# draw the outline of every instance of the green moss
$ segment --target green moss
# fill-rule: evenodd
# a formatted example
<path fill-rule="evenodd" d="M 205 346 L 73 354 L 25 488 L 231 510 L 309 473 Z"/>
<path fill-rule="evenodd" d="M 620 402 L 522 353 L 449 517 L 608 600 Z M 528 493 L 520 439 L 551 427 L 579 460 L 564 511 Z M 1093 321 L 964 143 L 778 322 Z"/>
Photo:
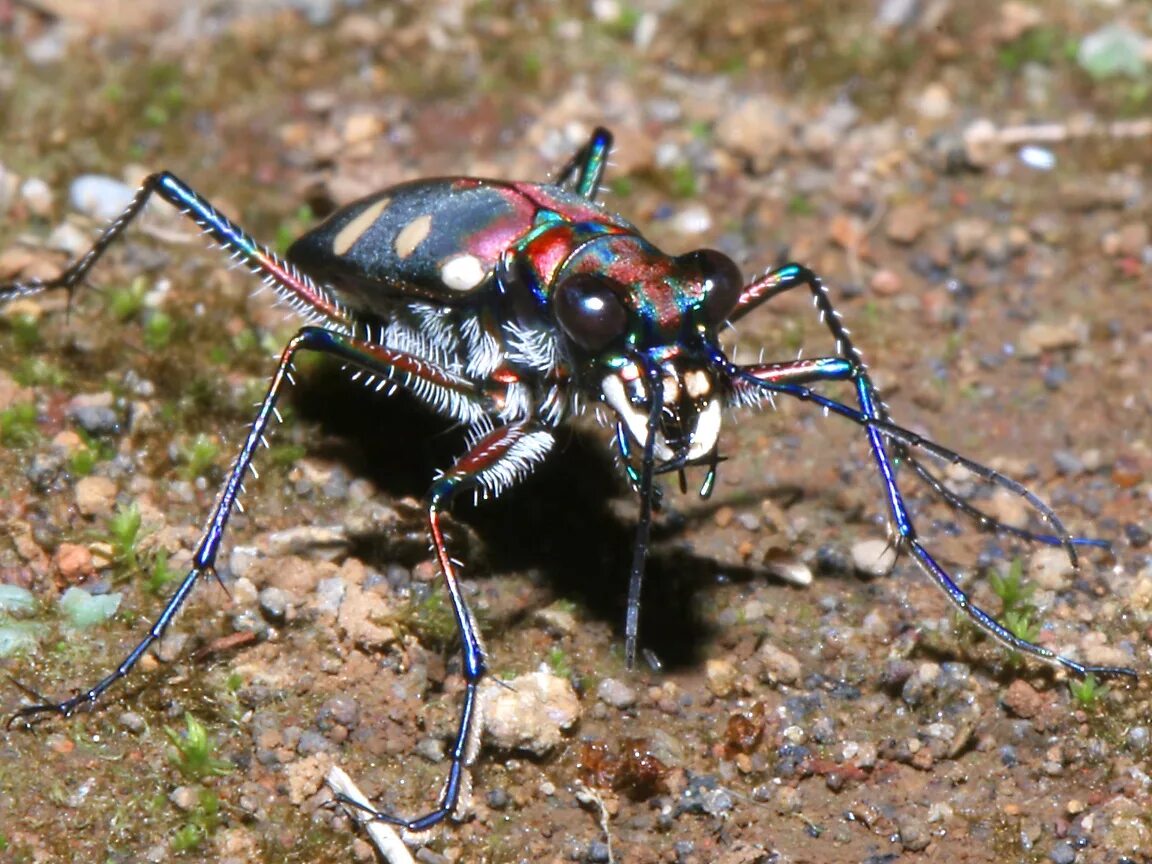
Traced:
<path fill-rule="evenodd" d="M 164 729 L 166 734 L 173 745 L 168 752 L 170 761 L 187 780 L 200 780 L 210 777 L 227 775 L 235 769 L 232 763 L 214 756 L 215 745 L 208 735 L 205 727 L 196 720 L 191 713 L 185 713 L 185 728 L 182 732 L 171 728 Z"/>
<path fill-rule="evenodd" d="M 36 405 L 31 402 L 15 403 L 0 413 L 0 443 L 11 448 L 23 448 L 32 446 L 40 438 L 37 423 L 38 413 Z"/>
<path fill-rule="evenodd" d="M 138 549 L 142 519 L 138 505 L 133 502 L 127 505 L 119 505 L 113 515 L 108 520 L 106 538 L 113 550 L 113 560 L 121 572 L 131 572 L 139 568 Z"/>

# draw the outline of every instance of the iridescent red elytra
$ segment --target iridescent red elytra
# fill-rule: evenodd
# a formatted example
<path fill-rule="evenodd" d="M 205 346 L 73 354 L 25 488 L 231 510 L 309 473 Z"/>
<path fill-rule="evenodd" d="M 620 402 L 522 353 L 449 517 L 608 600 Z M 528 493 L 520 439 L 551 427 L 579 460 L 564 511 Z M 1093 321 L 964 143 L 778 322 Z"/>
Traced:
<path fill-rule="evenodd" d="M 487 670 L 482 641 L 442 534 L 441 516 L 461 489 L 496 496 L 531 472 L 553 449 L 557 427 L 589 406 L 603 406 L 615 427 L 614 443 L 640 504 L 626 614 L 625 657 L 631 667 L 637 651 L 640 593 L 658 474 L 703 468 L 702 495 L 710 494 L 716 475 L 724 409 L 760 406 L 778 394 L 813 403 L 862 427 L 877 466 L 897 542 L 981 629 L 1012 648 L 1082 675 L 1134 675 L 1129 668 L 1087 666 L 1016 636 L 972 602 L 920 542 L 896 480 L 897 461 L 952 506 L 985 526 L 1037 542 L 1064 547 L 1075 564 L 1077 546 L 1102 543 L 1070 536 L 1050 508 L 1016 482 L 893 424 L 819 277 L 800 265 L 787 265 L 745 284 L 731 259 L 710 249 L 670 257 L 656 248 L 635 227 L 596 202 L 612 136 L 599 128 L 549 184 L 449 177 L 405 183 L 346 206 L 293 244 L 283 259 L 260 245 L 177 178 L 166 172 L 150 176 L 124 213 L 105 229 L 90 251 L 55 279 L 0 284 L 0 301 L 56 288 L 72 291 L 154 194 L 176 207 L 269 285 L 307 321 L 284 349 L 263 402 L 204 528 L 191 569 L 142 641 L 105 679 L 67 701 L 26 706 L 16 718 L 51 712 L 67 716 L 123 678 L 168 626 L 198 580 L 212 573 L 227 523 L 298 350 L 315 351 L 338 358 L 375 389 L 403 389 L 469 429 L 469 450 L 431 484 L 427 497 L 427 525 L 460 633 L 466 688 L 448 774 L 435 810 L 412 820 L 373 810 L 372 817 L 420 832 L 455 812 L 467 771 L 478 750 L 477 686 Z M 738 366 L 719 348 L 718 333 L 762 303 L 797 286 L 807 288 L 838 349 L 833 356 Z M 1003 524 L 969 504 L 917 458 L 917 452 L 963 468 L 1026 499 L 1051 533 L 1037 533 Z M 838 402 L 812 388 L 835 380 L 850 383 L 857 405 Z"/>

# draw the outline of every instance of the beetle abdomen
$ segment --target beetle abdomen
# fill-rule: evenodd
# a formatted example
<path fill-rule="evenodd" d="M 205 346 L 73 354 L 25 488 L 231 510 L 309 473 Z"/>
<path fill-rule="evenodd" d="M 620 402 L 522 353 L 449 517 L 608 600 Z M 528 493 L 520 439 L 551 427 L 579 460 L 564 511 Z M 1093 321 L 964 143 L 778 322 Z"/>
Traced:
<path fill-rule="evenodd" d="M 348 205 L 296 241 L 287 252 L 288 259 L 314 278 L 331 285 L 349 305 L 366 312 L 383 312 L 379 302 L 401 288 L 409 299 L 415 294 L 450 304 L 471 296 L 487 280 L 500 255 L 531 228 L 538 205 L 504 183 L 463 178 L 444 178 L 402 184 Z"/>

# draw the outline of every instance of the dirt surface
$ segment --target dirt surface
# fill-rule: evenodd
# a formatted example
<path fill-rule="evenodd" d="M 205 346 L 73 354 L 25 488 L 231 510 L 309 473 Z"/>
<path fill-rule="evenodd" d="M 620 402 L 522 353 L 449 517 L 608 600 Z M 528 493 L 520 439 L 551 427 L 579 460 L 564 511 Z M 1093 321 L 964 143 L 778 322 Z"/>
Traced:
<path fill-rule="evenodd" d="M 416 845 L 419 862 L 676 862 L 680 864 L 1152 861 L 1149 668 L 1152 664 L 1152 572 L 1148 551 L 1152 460 L 1147 371 L 1152 365 L 1148 173 L 1152 24 L 1143 3 L 594 2 L 578 6 L 495 2 L 0 3 L 0 281 L 56 274 L 149 169 L 168 168 L 277 249 L 339 204 L 401 180 L 446 173 L 544 180 L 601 124 L 618 136 L 603 199 L 670 252 L 710 246 L 729 252 L 748 274 L 794 259 L 823 274 L 898 423 L 1026 483 L 1077 534 L 1111 540 L 1112 552 L 1085 546 L 1076 572 L 1059 551 L 984 532 L 904 471 L 900 480 L 925 543 L 986 609 L 1082 661 L 1134 666 L 1145 678 L 1074 693 L 1064 674 L 983 639 L 906 555 L 887 573 L 885 502 L 862 430 L 798 403 L 727 419 L 717 491 L 706 501 L 668 485 L 651 552 L 640 635 L 650 661 L 631 672 L 622 663 L 623 608 L 636 506 L 612 461 L 606 429 L 578 423 L 536 476 L 494 502 L 458 505 L 449 532 L 499 680 L 533 673 L 571 699 L 579 719 L 549 747 L 547 721 L 518 716 L 530 753 L 486 739 L 463 820 L 437 828 Z M 462 690 L 458 645 L 424 535 L 419 501 L 432 477 L 464 449 L 462 435 L 406 399 L 373 395 L 330 364 L 308 363 L 227 536 L 218 577 L 199 586 L 162 646 L 92 711 L 0 732 L 0 859 L 7 861 L 372 861 L 375 854 L 321 780 L 338 763 L 383 810 L 412 816 L 430 810 L 443 780 Z M 294 320 L 160 204 L 101 263 L 82 292 L 14 301 L 0 323 L 0 585 L 27 589 L 35 605 L 0 617 L 5 679 L 58 698 L 94 683 L 131 649 L 174 589 Z M 805 296 L 780 296 L 726 337 L 739 358 L 791 359 L 835 350 Z M 947 482 L 999 520 L 1044 529 L 1021 498 L 946 468 Z M 1093 66 L 1084 43 L 1110 25 L 1138 40 L 1134 68 Z M 71 586 L 121 599 L 111 619 L 78 629 L 59 601 Z M 81 174 L 107 179 L 84 203 L 68 200 Z M 11 682 L 0 689 L 5 715 L 34 698 Z"/>

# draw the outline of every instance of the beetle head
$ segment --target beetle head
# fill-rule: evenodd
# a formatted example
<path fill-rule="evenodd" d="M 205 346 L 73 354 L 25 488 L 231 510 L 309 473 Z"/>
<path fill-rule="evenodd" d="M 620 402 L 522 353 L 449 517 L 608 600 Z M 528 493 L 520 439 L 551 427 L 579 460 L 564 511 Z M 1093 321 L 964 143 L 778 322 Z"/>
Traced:
<path fill-rule="evenodd" d="M 665 470 L 701 460 L 714 453 L 721 425 L 723 382 L 705 350 L 735 306 L 744 285 L 737 266 L 726 256 L 713 250 L 700 250 L 676 257 L 666 256 L 636 236 L 611 236 L 588 244 L 572 257 L 560 273 L 552 297 L 552 312 L 585 371 L 599 381 L 600 399 L 613 410 L 633 441 L 642 448 L 652 434 L 654 454 Z M 657 412 L 653 400 L 661 402 Z"/>

